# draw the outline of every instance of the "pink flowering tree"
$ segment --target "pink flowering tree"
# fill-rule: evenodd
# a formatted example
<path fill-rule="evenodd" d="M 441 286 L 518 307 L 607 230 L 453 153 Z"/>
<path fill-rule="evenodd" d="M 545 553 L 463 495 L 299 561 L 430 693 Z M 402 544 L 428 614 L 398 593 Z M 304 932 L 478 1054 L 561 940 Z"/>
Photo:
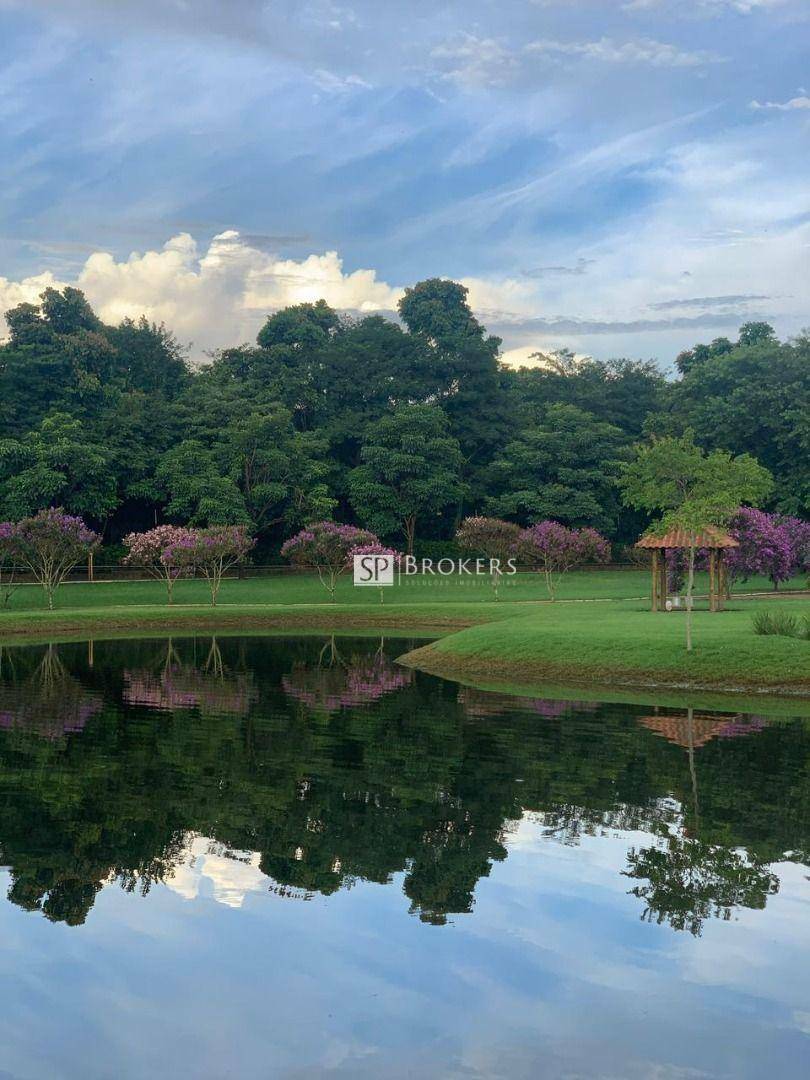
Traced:
<path fill-rule="evenodd" d="M 228 526 L 215 526 L 206 529 L 186 530 L 186 535 L 167 547 L 161 557 L 166 566 L 179 573 L 186 569 L 200 572 L 209 584 L 212 606 L 216 606 L 218 596 L 225 573 L 234 566 L 244 561 L 256 542 L 242 525 Z"/>
<path fill-rule="evenodd" d="M 15 546 L 14 525 L 10 522 L 0 522 L 0 603 L 3 607 L 7 606 L 16 586 L 15 577 Z"/>
<path fill-rule="evenodd" d="M 192 530 L 181 526 L 169 525 L 162 525 L 141 533 L 131 533 L 124 538 L 123 544 L 129 551 L 122 561 L 125 565 L 140 567 L 149 575 L 164 582 L 167 592 L 167 601 L 170 606 L 173 602 L 173 590 L 175 582 L 184 569 L 170 561 L 164 560 L 163 556 L 167 549 L 175 547 L 192 536 Z"/>
<path fill-rule="evenodd" d="M 49 508 L 21 520 L 14 525 L 12 542 L 14 555 L 20 565 L 28 569 L 45 592 L 48 608 L 52 610 L 55 592 L 73 568 L 98 546 L 100 537 L 85 526 L 81 518 L 66 514 L 60 509 Z"/>
<path fill-rule="evenodd" d="M 401 553 L 392 548 L 386 546 L 378 541 L 373 541 L 375 542 L 357 545 L 349 550 L 347 557 L 347 569 L 353 566 L 355 556 L 379 555 L 392 557 L 395 565 L 399 566 L 403 557 Z M 384 587 L 379 587 L 380 602 L 384 604 L 384 599 L 385 591 Z"/>
<path fill-rule="evenodd" d="M 352 526 L 323 521 L 308 526 L 286 541 L 281 548 L 281 554 L 295 565 L 314 569 L 334 602 L 338 577 L 351 565 L 350 554 L 356 548 L 380 543 L 378 537 L 370 531 Z"/>
<path fill-rule="evenodd" d="M 495 601 L 499 599 L 498 591 L 503 571 L 500 569 L 511 558 L 515 556 L 517 544 L 521 535 L 521 528 L 514 523 L 495 518 L 477 516 L 467 518 L 461 523 L 456 533 L 456 541 L 462 550 L 488 559 L 490 563 L 490 580 L 494 593 Z"/>
<path fill-rule="evenodd" d="M 549 598 L 554 601 L 559 582 L 564 574 L 576 566 L 586 563 L 606 563 L 611 555 L 608 542 L 594 528 L 570 529 L 553 520 L 547 520 L 536 524 L 522 531 L 518 543 L 519 558 L 529 564 L 536 567 L 544 574 Z"/>
<path fill-rule="evenodd" d="M 737 579 L 745 581 L 751 576 L 758 575 L 769 578 L 775 587 L 792 577 L 795 565 L 794 547 L 790 533 L 778 517 L 754 508 L 742 507 L 730 521 L 728 532 L 738 543 L 738 547 L 727 551 L 725 559 L 730 581 Z"/>

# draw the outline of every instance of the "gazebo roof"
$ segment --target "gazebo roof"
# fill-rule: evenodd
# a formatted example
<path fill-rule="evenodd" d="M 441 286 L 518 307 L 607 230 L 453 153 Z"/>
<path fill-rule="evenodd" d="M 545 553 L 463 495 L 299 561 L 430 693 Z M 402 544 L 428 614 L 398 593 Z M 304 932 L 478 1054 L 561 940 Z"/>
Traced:
<path fill-rule="evenodd" d="M 690 548 L 690 534 L 686 529 L 675 528 L 662 535 L 648 535 L 641 538 L 636 544 L 637 548 L 667 549 Z M 716 528 L 711 527 L 696 535 L 695 547 L 709 549 L 733 548 L 739 546 L 738 542 L 726 533 Z"/>

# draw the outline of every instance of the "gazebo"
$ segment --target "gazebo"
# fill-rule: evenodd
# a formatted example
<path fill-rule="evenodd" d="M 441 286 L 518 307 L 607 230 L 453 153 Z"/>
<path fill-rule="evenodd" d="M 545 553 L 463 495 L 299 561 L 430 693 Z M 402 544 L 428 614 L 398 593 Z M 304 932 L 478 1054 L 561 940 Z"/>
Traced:
<path fill-rule="evenodd" d="M 652 551 L 652 612 L 664 610 L 667 594 L 667 573 L 666 560 L 662 555 L 668 549 L 688 549 L 690 545 L 690 534 L 685 529 L 673 529 L 661 536 L 647 535 L 634 546 Z M 695 548 L 709 550 L 709 605 L 712 612 L 721 610 L 727 587 L 726 571 L 723 558 L 724 549 L 739 547 L 738 542 L 726 533 L 716 528 L 708 528 L 696 536 Z"/>

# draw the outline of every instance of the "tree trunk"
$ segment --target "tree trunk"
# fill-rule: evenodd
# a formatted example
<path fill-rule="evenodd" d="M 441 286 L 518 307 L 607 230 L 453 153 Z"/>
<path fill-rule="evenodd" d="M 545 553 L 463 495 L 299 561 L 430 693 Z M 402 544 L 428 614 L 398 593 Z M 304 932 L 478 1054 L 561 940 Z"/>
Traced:
<path fill-rule="evenodd" d="M 410 515 L 403 520 L 403 524 L 406 538 L 406 552 L 409 556 L 413 554 L 413 550 L 415 538 L 415 530 L 416 522 L 415 515 Z"/>
<path fill-rule="evenodd" d="M 696 538 L 694 534 L 690 534 L 690 541 L 688 565 L 687 590 L 686 597 L 686 652 L 692 652 L 692 616 L 695 560 L 695 542 Z"/>

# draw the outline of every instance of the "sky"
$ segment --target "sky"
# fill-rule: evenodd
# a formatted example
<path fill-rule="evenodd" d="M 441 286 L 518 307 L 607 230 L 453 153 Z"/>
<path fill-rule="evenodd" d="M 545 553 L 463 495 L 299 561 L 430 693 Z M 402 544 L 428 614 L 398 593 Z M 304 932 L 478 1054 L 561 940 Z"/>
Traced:
<path fill-rule="evenodd" d="M 810 324 L 810 2 L 803 0 L 407 0 L 0 0 L 0 309 L 36 297 L 47 284 L 79 284 L 105 321 L 142 314 L 167 324 L 196 359 L 219 347 L 251 340 L 269 312 L 287 304 L 320 298 L 348 311 L 393 311 L 404 287 L 434 275 L 461 280 L 485 326 L 502 337 L 508 363 L 563 346 L 598 357 L 654 358 L 667 367 L 682 348 L 734 332 L 743 320 L 767 319 L 784 338 Z"/>

